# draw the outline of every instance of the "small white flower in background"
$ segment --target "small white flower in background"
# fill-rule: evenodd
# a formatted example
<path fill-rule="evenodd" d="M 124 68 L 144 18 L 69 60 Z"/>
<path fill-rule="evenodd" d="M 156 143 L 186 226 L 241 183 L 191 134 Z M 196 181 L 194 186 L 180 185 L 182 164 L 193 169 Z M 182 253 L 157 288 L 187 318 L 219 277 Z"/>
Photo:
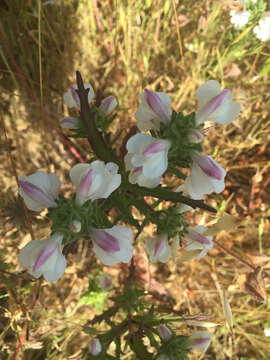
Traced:
<path fill-rule="evenodd" d="M 219 193 L 223 191 L 225 187 L 224 179 L 227 172 L 210 156 L 203 155 L 198 152 L 194 151 L 191 155 L 193 162 L 190 174 L 185 181 L 185 188 L 191 198 L 196 199 L 201 199 L 203 195 L 212 193 L 213 192 Z"/>
<path fill-rule="evenodd" d="M 140 95 L 141 101 L 137 111 L 136 110 L 135 116 L 138 121 L 138 128 L 142 131 L 147 131 L 153 129 L 158 129 L 161 122 L 168 124 L 170 120 L 171 112 L 170 105 L 171 107 L 171 101 L 167 93 L 157 92 L 151 90 L 145 89 L 144 92 Z"/>
<path fill-rule="evenodd" d="M 172 336 L 172 332 L 171 331 L 166 325 L 162 324 L 158 327 L 158 332 L 161 339 L 167 341 L 165 340 L 169 340 Z"/>
<path fill-rule="evenodd" d="M 168 261 L 171 255 L 171 249 L 168 243 L 168 235 L 164 233 L 165 234 L 158 235 L 155 237 L 146 239 L 146 250 L 149 256 L 149 261 L 154 262 L 160 261 L 164 263 Z"/>
<path fill-rule="evenodd" d="M 114 110 L 117 105 L 117 101 L 115 97 L 111 95 L 102 100 L 101 105 L 98 107 L 107 115 L 108 115 Z"/>
<path fill-rule="evenodd" d="M 104 273 L 98 276 L 99 286 L 100 284 L 100 286 L 103 291 L 108 291 L 112 286 L 112 280 L 111 276 L 108 275 Z"/>
<path fill-rule="evenodd" d="M 113 226 L 115 227 L 105 229 L 101 229 L 89 228 L 90 237 L 93 243 L 93 249 L 95 253 L 101 262 L 105 265 L 114 265 L 120 262 L 124 262 L 125 263 L 129 262 L 132 257 L 133 250 L 132 243 L 132 233 L 131 229 L 123 226 Z"/>
<path fill-rule="evenodd" d="M 256 35 L 258 39 L 264 42 L 270 40 L 270 12 L 266 12 L 263 17 L 259 20 L 259 24 L 253 30 Z"/>
<path fill-rule="evenodd" d="M 243 27 L 248 23 L 250 15 L 249 11 L 241 11 L 231 10 L 230 13 L 231 18 L 230 20 L 231 22 L 237 30 L 241 29 Z"/>
<path fill-rule="evenodd" d="M 264 329 L 264 334 L 266 337 L 270 337 L 270 327 L 268 326 L 267 325 Z"/>
<path fill-rule="evenodd" d="M 212 121 L 223 125 L 227 124 L 231 122 L 239 115 L 241 108 L 240 104 L 232 101 L 232 95 L 229 90 L 225 90 L 221 91 L 219 83 L 215 80 L 210 80 L 205 83 L 197 90 L 196 94 L 198 101 L 198 110 L 196 114 L 196 123 L 199 124 L 203 123 L 206 121 Z"/>
<path fill-rule="evenodd" d="M 183 258 L 182 257 L 182 261 L 190 260 L 195 257 L 199 259 L 200 259 L 206 255 L 208 251 L 210 251 L 213 247 L 213 240 L 212 242 L 213 237 L 211 236 L 206 236 L 202 235 L 209 229 L 207 227 L 201 226 L 196 226 L 195 228 L 189 229 L 187 234 L 185 234 L 184 233 L 182 246 L 186 249 L 187 252 L 190 252 L 190 256 L 188 256 L 189 254 Z M 193 251 L 198 251 L 198 254 L 197 252 Z"/>
<path fill-rule="evenodd" d="M 147 134 L 136 134 L 129 139 L 126 146 L 129 153 L 125 157 L 125 163 L 127 170 L 131 170 L 130 174 L 129 179 L 131 183 L 138 182 L 138 184 L 142 186 L 147 186 L 140 183 L 140 175 L 142 174 L 144 178 L 151 180 L 150 182 L 151 186 L 146 187 L 155 187 L 151 185 L 158 183 L 157 182 L 166 170 L 168 166 L 168 151 L 170 147 L 171 143 L 169 140 L 156 139 Z"/>
<path fill-rule="evenodd" d="M 76 233 L 80 232 L 81 230 L 81 222 L 77 220 L 73 220 L 70 224 L 69 226 L 70 230 Z"/>
<path fill-rule="evenodd" d="M 89 349 L 90 353 L 94 356 L 96 356 L 100 354 L 102 349 L 101 344 L 98 338 L 95 338 L 90 341 Z"/>
<path fill-rule="evenodd" d="M 191 336 L 189 337 L 189 341 L 191 345 L 192 349 L 196 349 L 201 351 L 202 352 L 206 352 L 211 342 L 211 340 L 213 336 L 211 333 L 204 331 L 193 331 Z"/>
<path fill-rule="evenodd" d="M 18 182 L 20 186 L 18 190 L 19 195 L 23 198 L 26 205 L 30 210 L 36 211 L 40 211 L 46 208 L 51 207 L 55 207 L 58 205 L 55 201 L 58 197 L 59 188 L 61 184 L 59 180 L 55 174 L 47 174 L 42 171 L 38 171 L 38 172 L 28 176 L 21 176 Z"/>
<path fill-rule="evenodd" d="M 110 162 L 105 165 L 103 161 L 96 160 L 90 164 L 82 163 L 75 165 L 70 171 L 70 177 L 72 181 L 76 188 L 76 201 L 79 205 L 83 205 L 87 201 L 90 199 L 93 200 L 104 198 L 108 198 L 112 192 L 116 190 L 120 186 L 121 180 L 121 175 L 117 173 L 118 171 L 118 166 L 114 163 Z"/>
<path fill-rule="evenodd" d="M 80 108 L 80 101 L 79 96 L 76 91 L 78 89 L 77 85 L 73 85 L 70 87 L 70 91 L 64 93 L 64 101 L 69 108 L 75 107 Z M 91 101 L 94 97 L 94 91 L 91 85 L 89 84 L 84 84 L 84 88 L 87 89 L 89 89 L 88 96 L 88 102 L 90 103 Z"/>
<path fill-rule="evenodd" d="M 76 118 L 70 117 L 66 117 L 60 120 L 60 124 L 62 128 L 72 129 L 76 129 L 78 126 L 79 120 Z"/>
<path fill-rule="evenodd" d="M 31 275 L 38 279 L 42 274 L 46 281 L 52 282 L 58 280 L 63 274 L 65 270 L 66 266 L 66 259 L 62 254 L 61 247 L 63 236 L 62 234 L 57 233 L 44 240 L 33 240 L 28 243 L 21 251 L 19 255 L 19 261 L 21 266 L 26 267 L 29 269 Z"/>

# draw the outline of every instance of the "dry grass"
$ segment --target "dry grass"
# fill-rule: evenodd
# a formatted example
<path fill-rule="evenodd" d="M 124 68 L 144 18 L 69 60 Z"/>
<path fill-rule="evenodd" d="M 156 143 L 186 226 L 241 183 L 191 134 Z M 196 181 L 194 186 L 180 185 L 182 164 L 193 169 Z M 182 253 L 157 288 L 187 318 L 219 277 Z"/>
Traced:
<path fill-rule="evenodd" d="M 34 172 L 41 168 L 56 172 L 63 184 L 68 184 L 68 169 L 78 161 L 78 153 L 85 160 L 89 159 L 86 143 L 69 141 L 59 128 L 58 121 L 67 110 L 63 107 L 62 95 L 69 85 L 75 82 L 75 70 L 80 70 L 84 78 L 105 95 L 115 94 L 119 102 L 119 116 L 115 121 L 115 129 L 127 127 L 135 122 L 134 115 L 139 95 L 145 86 L 160 91 L 168 92 L 176 110 L 188 113 L 195 108 L 195 90 L 205 81 L 211 78 L 219 80 L 223 86 L 233 90 L 236 97 L 242 104 L 242 115 L 232 124 L 225 127 L 217 126 L 207 134 L 204 144 L 205 152 L 212 154 L 227 169 L 226 189 L 222 194 L 210 196 L 208 202 L 219 209 L 219 215 L 225 212 L 237 217 L 237 223 L 229 230 L 220 232 L 215 239 L 250 261 L 247 254 L 259 253 L 269 255 L 270 209 L 270 154 L 269 146 L 270 106 L 269 78 L 260 73 L 270 54 L 269 42 L 262 45 L 252 37 L 252 29 L 238 37 L 231 27 L 227 10 L 216 1 L 200 0 L 168 0 L 126 1 L 122 0 L 82 1 L 65 0 L 42 6 L 40 1 L 5 0 L 0 6 L 1 23 L 0 28 L 0 115 L 2 119 L 0 154 L 1 165 L 0 194 L 1 216 L 3 223 L 1 227 L 0 304 L 1 314 L 0 359 L 75 359 L 89 342 L 90 337 L 82 332 L 82 325 L 97 312 L 93 307 L 76 305 L 88 288 L 87 273 L 97 274 L 99 268 L 89 251 L 82 245 L 79 253 L 68 258 L 69 266 L 64 276 L 55 284 L 32 280 L 18 265 L 17 256 L 19 251 L 30 238 L 29 223 L 36 238 L 44 237 L 49 230 L 47 221 L 30 213 L 27 223 L 21 202 L 16 197 L 16 178 L 10 162 L 12 157 L 18 175 Z M 270 324 L 270 305 L 257 303 L 239 287 L 238 277 L 248 271 L 245 267 L 216 247 L 209 256 L 200 261 L 175 265 L 149 266 L 143 257 L 141 267 L 145 288 L 150 288 L 154 280 L 164 285 L 154 283 L 168 298 L 176 310 L 193 313 L 202 312 L 213 316 L 213 321 L 221 324 L 216 331 L 213 342 L 204 359 L 269 359 L 270 339 L 264 336 L 264 327 Z M 234 329 L 231 333 L 225 325 L 219 289 L 226 289 L 233 313 Z M 201 223 L 208 224 L 214 219 L 207 214 L 197 211 L 190 219 L 191 224 Z M 119 281 L 121 266 L 109 270 L 115 277 L 115 286 Z M 70 191 L 69 185 L 63 185 L 63 191 Z M 6 142 L 3 129 L 4 124 L 7 134 Z M 194 353 L 191 358 L 201 358 Z"/>

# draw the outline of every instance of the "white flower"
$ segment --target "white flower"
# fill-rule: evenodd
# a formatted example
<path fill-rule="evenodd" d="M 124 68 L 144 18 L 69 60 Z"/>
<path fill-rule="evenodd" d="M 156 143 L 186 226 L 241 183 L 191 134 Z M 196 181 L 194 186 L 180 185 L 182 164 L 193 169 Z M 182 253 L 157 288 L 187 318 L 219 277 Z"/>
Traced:
<path fill-rule="evenodd" d="M 131 170 L 129 177 L 129 181 L 132 183 L 138 182 L 139 186 L 153 187 L 159 184 L 162 174 L 166 171 L 168 164 L 168 151 L 171 144 L 169 140 L 156 139 L 146 134 L 137 134 L 128 139 L 127 146 L 128 153 L 125 157 L 125 162 L 127 170 Z M 150 184 L 147 185 L 146 179 L 148 179 Z"/>
<path fill-rule="evenodd" d="M 101 262 L 106 265 L 114 265 L 120 262 L 126 263 L 130 261 L 133 252 L 132 241 L 132 232 L 129 228 L 122 226 L 113 226 L 112 228 L 102 229 L 98 229 L 90 228 L 89 230 L 91 239 L 93 243 L 93 249 L 95 253 Z"/>
<path fill-rule="evenodd" d="M 199 258 L 200 259 L 206 255 L 208 250 L 209 252 L 213 247 L 213 245 L 212 236 L 206 236 L 202 235 L 208 230 L 206 227 L 202 226 L 197 226 L 189 230 L 188 233 L 184 235 L 182 244 L 186 251 L 191 252 L 188 254 L 184 254 L 181 260 L 184 261 L 190 260 L 195 257 Z"/>
<path fill-rule="evenodd" d="M 77 118 L 70 117 L 66 117 L 60 120 L 60 124 L 62 128 L 72 129 L 76 129 L 78 127 L 79 121 Z"/>
<path fill-rule="evenodd" d="M 253 30 L 259 40 L 263 41 L 267 41 L 270 40 L 270 12 L 268 12 L 264 14 L 264 15 L 260 20 L 258 25 Z"/>
<path fill-rule="evenodd" d="M 264 329 L 264 334 L 266 337 L 270 337 L 270 327 L 268 326 L 267 325 Z"/>
<path fill-rule="evenodd" d="M 241 11 L 231 10 L 230 12 L 231 20 L 230 20 L 232 24 L 233 24 L 235 28 L 239 30 L 240 29 L 246 25 L 248 23 L 250 15 L 249 11 Z"/>
<path fill-rule="evenodd" d="M 101 344 L 98 338 L 95 338 L 90 341 L 89 350 L 92 355 L 95 356 L 99 355 L 102 349 Z"/>
<path fill-rule="evenodd" d="M 76 91 L 78 89 L 77 85 L 73 85 L 70 87 L 70 91 L 64 93 L 64 101 L 69 108 L 75 107 L 80 108 L 80 101 L 79 96 Z M 94 97 L 94 91 L 91 85 L 89 84 L 84 84 L 84 88 L 87 89 L 89 89 L 88 96 L 88 102 L 90 103 L 91 101 Z"/>
<path fill-rule="evenodd" d="M 46 208 L 51 207 L 55 207 L 58 205 L 55 201 L 58 197 L 59 188 L 61 183 L 55 174 L 47 174 L 42 171 L 38 171 L 38 172 L 28 176 L 21 176 L 18 182 L 20 186 L 18 190 L 19 195 L 22 196 L 27 207 L 31 210 L 36 211 L 40 211 Z"/>
<path fill-rule="evenodd" d="M 101 105 L 98 107 L 107 115 L 108 115 L 114 110 L 117 105 L 117 101 L 115 97 L 111 95 L 102 100 Z"/>
<path fill-rule="evenodd" d="M 211 333 L 204 331 L 193 331 L 191 336 L 189 337 L 189 341 L 192 347 L 192 349 L 197 349 L 203 352 L 206 352 L 211 342 L 211 340 L 213 336 Z"/>
<path fill-rule="evenodd" d="M 190 194 L 191 198 L 196 199 L 201 199 L 204 194 L 209 194 L 213 192 L 219 193 L 223 191 L 225 186 L 224 178 L 227 172 L 210 156 L 203 155 L 198 152 L 194 151 L 191 156 L 193 161 L 193 163 L 190 174 L 186 179 L 184 184 L 186 191 Z"/>
<path fill-rule="evenodd" d="M 168 243 L 168 235 L 164 233 L 155 237 L 146 239 L 146 250 L 149 256 L 149 261 L 154 262 L 160 261 L 164 263 L 168 261 L 171 255 L 171 249 Z"/>
<path fill-rule="evenodd" d="M 22 266 L 26 267 L 30 270 L 30 274 L 36 278 L 38 278 L 42 275 L 44 276 L 45 280 L 50 282 L 58 280 L 63 274 L 65 270 L 66 266 L 66 259 L 62 254 L 61 247 L 63 236 L 62 234 L 57 233 L 44 240 L 33 240 L 28 243 L 21 251 L 19 255 L 19 261 Z"/>
<path fill-rule="evenodd" d="M 144 92 L 140 95 L 141 103 L 136 111 L 135 116 L 138 121 L 138 127 L 141 131 L 145 131 L 153 129 L 158 129 L 161 122 L 168 124 L 170 120 L 171 113 L 170 104 L 171 106 L 171 101 L 168 94 L 160 92 L 155 92 L 151 90 L 145 89 Z"/>
<path fill-rule="evenodd" d="M 232 101 L 232 95 L 229 90 L 225 90 L 221 91 L 220 84 L 214 80 L 210 80 L 205 83 L 197 90 L 196 94 L 198 101 L 198 110 L 196 114 L 196 123 L 200 124 L 206 121 L 213 121 L 219 124 L 223 124 L 224 125 L 229 123 L 235 119 L 239 115 L 241 108 L 240 104 Z"/>
<path fill-rule="evenodd" d="M 72 181 L 76 188 L 76 200 L 79 205 L 83 205 L 88 199 L 94 200 L 102 198 L 108 198 L 113 191 L 117 189 L 120 185 L 121 181 L 121 175 L 117 173 L 118 171 L 118 166 L 114 163 L 110 162 L 105 165 L 103 161 L 96 160 L 90 164 L 82 163 L 75 165 L 70 171 L 70 177 Z"/>

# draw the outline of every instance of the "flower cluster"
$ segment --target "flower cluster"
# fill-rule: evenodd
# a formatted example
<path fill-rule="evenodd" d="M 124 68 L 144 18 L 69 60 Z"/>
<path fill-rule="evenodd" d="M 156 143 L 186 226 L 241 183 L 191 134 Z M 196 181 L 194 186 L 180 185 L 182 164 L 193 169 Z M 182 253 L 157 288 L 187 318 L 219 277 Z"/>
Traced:
<path fill-rule="evenodd" d="M 75 204 L 78 208 L 83 207 L 86 202 L 94 203 L 95 200 L 107 198 L 120 186 L 121 180 L 121 176 L 118 172 L 118 166 L 113 163 L 104 164 L 104 162 L 96 160 L 90 164 L 77 164 L 70 171 L 70 178 L 76 188 Z M 66 261 L 61 248 L 64 237 L 63 233 L 55 232 L 51 236 L 44 240 L 33 240 L 24 247 L 21 251 L 19 257 L 20 264 L 30 270 L 31 275 L 37 278 L 43 275 L 46 281 L 55 281 L 59 279 L 65 271 Z M 132 256 L 132 230 L 123 226 L 114 226 L 110 228 L 105 228 L 99 229 L 86 224 L 87 232 L 93 243 L 93 250 L 99 259 L 106 265 L 113 265 L 120 262 L 128 262 Z M 19 193 L 23 198 L 26 205 L 30 210 L 36 211 L 40 211 L 46 208 L 57 208 L 60 204 L 58 193 L 59 193 L 60 182 L 55 174 L 47 174 L 42 171 L 36 173 L 28 176 L 21 176 L 19 180 Z M 80 234 L 82 225 L 78 219 L 71 218 L 68 231 Z M 72 216 L 72 214 L 66 214 L 66 216 Z"/>
<path fill-rule="evenodd" d="M 21 176 L 19 180 L 19 193 L 30 210 L 39 212 L 48 207 L 48 214 L 52 221 L 52 235 L 44 240 L 33 240 L 22 249 L 19 258 L 21 265 L 29 268 L 31 274 L 36 277 L 43 275 L 46 280 L 55 281 L 63 274 L 66 266 L 66 260 L 62 253 L 62 246 L 80 238 L 90 238 L 93 245 L 93 251 L 103 264 L 112 265 L 122 262 L 128 263 L 132 256 L 132 232 L 130 228 L 112 224 L 107 218 L 106 201 L 118 188 L 125 189 L 125 184 L 121 183 L 124 173 L 123 169 L 119 174 L 119 166 L 115 163 L 96 160 L 89 163 L 81 163 L 73 166 L 70 172 L 70 178 L 75 188 L 74 196 L 67 200 L 59 195 L 60 182 L 55 174 L 46 174 L 43 170 L 28 176 Z M 226 172 L 211 156 L 202 154 L 203 126 L 208 121 L 224 125 L 234 120 L 240 112 L 240 104 L 233 102 L 231 93 L 227 90 L 221 90 L 220 85 L 216 80 L 209 80 L 197 90 L 198 108 L 196 113 L 186 116 L 171 110 L 171 100 L 167 94 L 146 89 L 140 97 L 141 101 L 135 116 L 138 121 L 138 127 L 142 132 L 132 136 L 126 142 L 126 153 L 124 160 L 129 182 L 149 190 L 160 187 L 164 174 L 172 168 L 181 173 L 179 167 L 182 163 L 190 168 L 189 176 L 184 175 L 184 182 L 176 190 L 187 198 L 200 200 L 207 194 L 222 192 L 225 186 L 224 180 Z M 184 261 L 196 257 L 200 260 L 213 246 L 212 237 L 205 236 L 206 228 L 201 226 L 181 230 L 181 219 L 191 207 L 182 204 L 171 208 L 160 216 L 152 217 L 157 227 L 157 236 L 146 238 L 146 250 L 152 262 L 167 262 L 171 256 L 176 259 L 180 242 L 185 251 L 180 258 Z M 76 86 L 72 86 L 69 92 L 64 94 L 64 99 L 68 107 L 80 107 L 80 99 Z M 102 101 L 99 110 L 105 118 L 116 106 L 116 99 L 111 96 Z M 73 129 L 78 125 L 70 118 L 61 121 L 61 126 Z M 94 91 L 90 84 L 86 84 L 89 105 L 94 97 Z M 112 205 L 116 199 L 115 195 L 111 201 Z"/>
<path fill-rule="evenodd" d="M 145 187 L 152 188 L 157 187 L 161 182 L 162 176 L 168 168 L 169 163 L 176 164 L 174 152 L 177 145 L 174 137 L 176 128 L 173 122 L 178 126 L 181 121 L 170 108 L 171 102 L 167 94 L 153 91 L 146 89 L 141 96 L 141 103 L 135 115 L 138 121 L 138 128 L 142 131 L 151 131 L 160 137 L 155 138 L 146 133 L 136 134 L 127 141 L 127 154 L 125 158 L 126 169 L 130 171 L 129 176 L 129 181 Z M 200 145 L 203 139 L 202 126 L 207 120 L 220 124 L 225 125 L 231 122 L 239 115 L 241 107 L 239 103 L 232 101 L 232 94 L 227 90 L 221 90 L 220 85 L 216 80 L 209 80 L 197 90 L 198 109 L 195 115 L 194 127 L 188 129 L 186 135 L 189 148 L 194 144 Z M 210 156 L 202 154 L 199 150 L 190 150 L 189 155 L 191 162 L 191 170 L 184 183 L 177 189 L 185 195 L 193 199 L 202 199 L 204 194 L 219 193 L 225 189 L 224 179 L 227 172 Z M 212 238 L 201 235 L 206 229 L 200 226 L 189 231 L 183 239 L 182 244 L 190 254 L 184 254 L 183 259 L 187 260 L 196 257 L 201 258 L 213 247 Z M 176 256 L 179 241 L 174 239 L 170 247 L 167 234 L 163 232 L 156 236 L 146 240 L 146 250 L 152 262 L 160 261 L 167 262 L 171 255 Z M 162 130 L 171 127 L 172 136 L 167 138 L 162 137 Z M 181 205 L 178 209 L 179 214 L 191 209 L 188 205 Z M 165 130 L 163 133 L 170 133 Z"/>

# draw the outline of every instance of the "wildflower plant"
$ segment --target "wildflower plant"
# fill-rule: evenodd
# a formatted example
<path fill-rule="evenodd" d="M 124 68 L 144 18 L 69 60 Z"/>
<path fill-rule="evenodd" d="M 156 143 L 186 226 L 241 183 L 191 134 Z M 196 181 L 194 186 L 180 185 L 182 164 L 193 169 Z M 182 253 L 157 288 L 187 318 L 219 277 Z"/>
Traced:
<path fill-rule="evenodd" d="M 67 106 L 78 110 L 77 118 L 66 118 L 60 121 L 60 125 L 71 132 L 70 137 L 87 138 L 93 155 L 84 163 L 77 164 L 70 169 L 70 177 L 75 192 L 68 198 L 62 195 L 60 182 L 55 174 L 47 174 L 41 171 L 28 176 L 22 175 L 19 180 L 19 193 L 29 210 L 42 211 L 45 207 L 51 224 L 51 235 L 45 240 L 33 240 L 20 251 L 19 262 L 36 278 L 43 276 L 46 281 L 57 281 L 64 273 L 66 266 L 66 256 L 74 244 L 83 239 L 103 265 L 112 266 L 119 263 L 129 263 L 129 272 L 123 285 L 111 299 L 113 304 L 110 308 L 86 323 L 83 330 L 92 337 L 84 354 L 86 359 L 119 359 L 127 345 L 138 359 L 187 359 L 187 354 L 194 348 L 206 351 L 213 335 L 207 332 L 198 331 L 188 335 L 185 329 L 185 319 L 181 314 L 161 313 L 159 308 L 146 301 L 143 290 L 136 285 L 136 262 L 133 255 L 133 249 L 141 239 L 145 226 L 151 224 L 155 229 L 155 235 L 146 239 L 145 248 L 151 262 L 166 262 L 179 256 L 180 262 L 195 258 L 202 259 L 213 246 L 213 237 L 206 234 L 208 228 L 201 226 L 190 228 L 185 212 L 192 209 L 202 209 L 216 214 L 216 210 L 204 202 L 203 195 L 223 192 L 226 172 L 212 157 L 203 153 L 203 128 L 206 121 L 226 124 L 234 120 L 240 112 L 240 104 L 233 102 L 230 90 L 221 90 L 217 81 L 209 80 L 197 90 L 198 111 L 185 115 L 172 109 L 168 94 L 147 89 L 140 96 L 141 102 L 135 115 L 138 123 L 137 133 L 128 131 L 119 148 L 115 146 L 118 136 L 110 138 L 108 129 L 113 119 L 112 112 L 118 103 L 113 95 L 102 100 L 99 93 L 94 103 L 94 91 L 90 84 L 84 84 L 81 75 L 77 71 L 77 85 L 63 96 Z M 178 183 L 175 189 L 166 184 L 171 177 Z M 97 325 L 104 321 L 107 328 L 100 332 Z M 141 215 L 140 220 L 134 216 L 132 208 L 136 208 Z M 151 350 L 145 343 L 145 337 L 151 345 Z M 201 319 L 194 319 L 197 326 Z M 164 207 L 157 206 L 164 202 Z"/>

